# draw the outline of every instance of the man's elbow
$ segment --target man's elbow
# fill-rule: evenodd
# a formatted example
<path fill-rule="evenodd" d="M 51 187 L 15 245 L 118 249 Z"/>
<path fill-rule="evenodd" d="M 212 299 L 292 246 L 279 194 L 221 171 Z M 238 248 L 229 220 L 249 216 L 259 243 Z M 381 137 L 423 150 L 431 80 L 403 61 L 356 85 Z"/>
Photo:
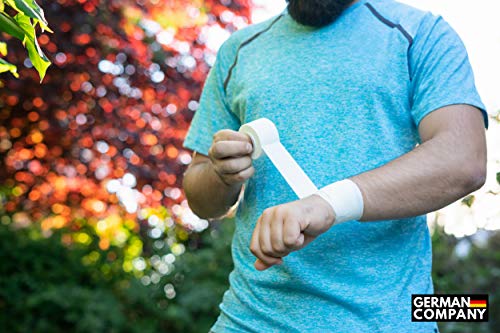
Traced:
<path fill-rule="evenodd" d="M 191 188 L 191 182 L 187 178 L 185 173 L 183 181 L 183 186 L 187 202 L 190 209 L 195 215 L 202 219 L 211 219 L 216 217 L 222 215 L 219 211 L 211 211 L 211 205 L 207 207 L 203 205 L 199 198 L 194 194 L 195 190 Z"/>
<path fill-rule="evenodd" d="M 190 183 L 188 179 L 187 172 L 184 175 L 184 176 L 182 184 L 185 194 L 186 199 L 189 207 L 192 212 L 197 216 L 204 219 L 207 218 L 204 213 L 202 209 L 196 204 L 196 199 L 191 190 Z"/>
<path fill-rule="evenodd" d="M 205 208 L 200 207 L 202 206 L 197 206 L 193 200 L 189 200 L 189 197 L 186 195 L 188 205 L 191 210 L 195 215 L 201 219 L 211 220 L 212 219 L 216 219 L 220 218 L 224 216 L 225 212 L 212 210 Z"/>
<path fill-rule="evenodd" d="M 466 195 L 479 189 L 485 184 L 487 171 L 486 170 L 486 161 L 471 161 L 461 167 L 460 177 L 461 177 L 460 183 L 462 184 L 464 195 Z"/>

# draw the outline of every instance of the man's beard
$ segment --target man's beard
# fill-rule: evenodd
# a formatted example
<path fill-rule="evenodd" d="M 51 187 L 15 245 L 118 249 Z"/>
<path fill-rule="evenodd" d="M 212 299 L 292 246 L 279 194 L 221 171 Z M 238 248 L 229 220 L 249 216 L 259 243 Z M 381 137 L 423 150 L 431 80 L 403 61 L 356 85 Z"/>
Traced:
<path fill-rule="evenodd" d="M 320 27 L 328 25 L 337 19 L 342 13 L 354 0 L 287 0 L 288 4 L 288 11 L 292 18 L 299 23 L 307 26 Z"/>

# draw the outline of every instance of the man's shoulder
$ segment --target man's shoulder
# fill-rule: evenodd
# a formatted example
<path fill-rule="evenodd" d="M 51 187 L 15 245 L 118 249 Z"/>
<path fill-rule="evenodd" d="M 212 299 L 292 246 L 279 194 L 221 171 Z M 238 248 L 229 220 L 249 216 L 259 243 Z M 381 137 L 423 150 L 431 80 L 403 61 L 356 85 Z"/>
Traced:
<path fill-rule="evenodd" d="M 384 21 L 384 23 L 398 26 L 404 30 L 412 39 L 416 37 L 423 25 L 431 25 L 435 22 L 440 19 L 440 16 L 434 14 L 429 11 L 419 9 L 408 4 L 393 0 L 372 0 L 366 2 L 366 5 L 375 16 L 380 20 Z"/>
<path fill-rule="evenodd" d="M 277 19 L 282 15 L 280 14 L 258 23 L 251 24 L 232 33 L 229 37 L 221 46 L 219 50 L 220 53 L 224 53 L 228 57 L 234 57 L 237 52 L 239 47 L 247 41 L 256 35 L 265 30 Z"/>

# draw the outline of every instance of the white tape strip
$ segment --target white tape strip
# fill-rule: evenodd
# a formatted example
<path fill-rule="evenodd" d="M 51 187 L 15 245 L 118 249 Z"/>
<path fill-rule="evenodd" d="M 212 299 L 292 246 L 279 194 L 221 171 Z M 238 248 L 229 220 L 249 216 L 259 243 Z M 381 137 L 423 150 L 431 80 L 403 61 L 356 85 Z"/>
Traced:
<path fill-rule="evenodd" d="M 273 122 L 266 118 L 261 118 L 245 124 L 240 127 L 239 131 L 248 135 L 252 139 L 253 147 L 252 158 L 257 159 L 265 153 L 281 174 L 292 189 L 300 199 L 304 198 L 317 192 L 318 189 L 297 163 L 286 149 L 280 142 L 278 132 Z"/>
<path fill-rule="evenodd" d="M 352 220 L 358 220 L 362 217 L 364 208 L 364 202 L 362 194 L 358 186 L 354 182 L 349 179 L 345 179 L 333 183 L 322 188 L 316 193 L 328 202 L 332 207 L 336 215 L 335 224 L 337 224 Z"/>

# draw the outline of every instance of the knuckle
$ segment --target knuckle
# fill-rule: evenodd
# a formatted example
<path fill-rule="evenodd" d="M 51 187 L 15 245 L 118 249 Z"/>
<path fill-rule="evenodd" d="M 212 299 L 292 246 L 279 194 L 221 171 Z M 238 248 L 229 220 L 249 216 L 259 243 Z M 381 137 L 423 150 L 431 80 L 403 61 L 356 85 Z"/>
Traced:
<path fill-rule="evenodd" d="M 221 143 L 219 142 L 217 142 L 212 145 L 212 151 L 213 155 L 217 156 L 221 154 L 222 151 L 221 147 Z"/>
<path fill-rule="evenodd" d="M 245 166 L 245 168 L 248 168 L 252 166 L 252 161 L 251 157 L 247 156 L 244 156 L 242 160 Z"/>
<path fill-rule="evenodd" d="M 257 256 L 259 252 L 258 246 L 257 246 L 253 244 L 250 247 L 250 249 L 251 253 Z"/>
<path fill-rule="evenodd" d="M 272 216 L 273 209 L 271 208 L 267 208 L 263 211 L 262 216 L 265 218 L 270 218 L 268 217 Z"/>
<path fill-rule="evenodd" d="M 285 249 L 280 245 L 276 243 L 273 243 L 272 245 L 272 249 L 274 253 L 278 253 L 279 254 L 283 253 Z"/>
<path fill-rule="evenodd" d="M 230 172 L 234 170 L 235 168 L 235 161 L 233 160 L 228 160 L 224 162 L 224 169 L 226 172 Z"/>
<path fill-rule="evenodd" d="M 217 174 L 221 175 L 220 176 L 224 173 L 220 166 L 220 164 L 216 161 L 212 161 L 212 163 L 213 167 Z"/>
<path fill-rule="evenodd" d="M 270 256 L 274 253 L 273 252 L 271 248 L 263 247 L 262 249 L 262 253 L 266 255 L 266 256 Z"/>
<path fill-rule="evenodd" d="M 294 246 L 296 240 L 290 235 L 285 235 L 284 240 L 283 238 L 284 244 L 285 246 L 289 248 L 290 247 Z"/>

